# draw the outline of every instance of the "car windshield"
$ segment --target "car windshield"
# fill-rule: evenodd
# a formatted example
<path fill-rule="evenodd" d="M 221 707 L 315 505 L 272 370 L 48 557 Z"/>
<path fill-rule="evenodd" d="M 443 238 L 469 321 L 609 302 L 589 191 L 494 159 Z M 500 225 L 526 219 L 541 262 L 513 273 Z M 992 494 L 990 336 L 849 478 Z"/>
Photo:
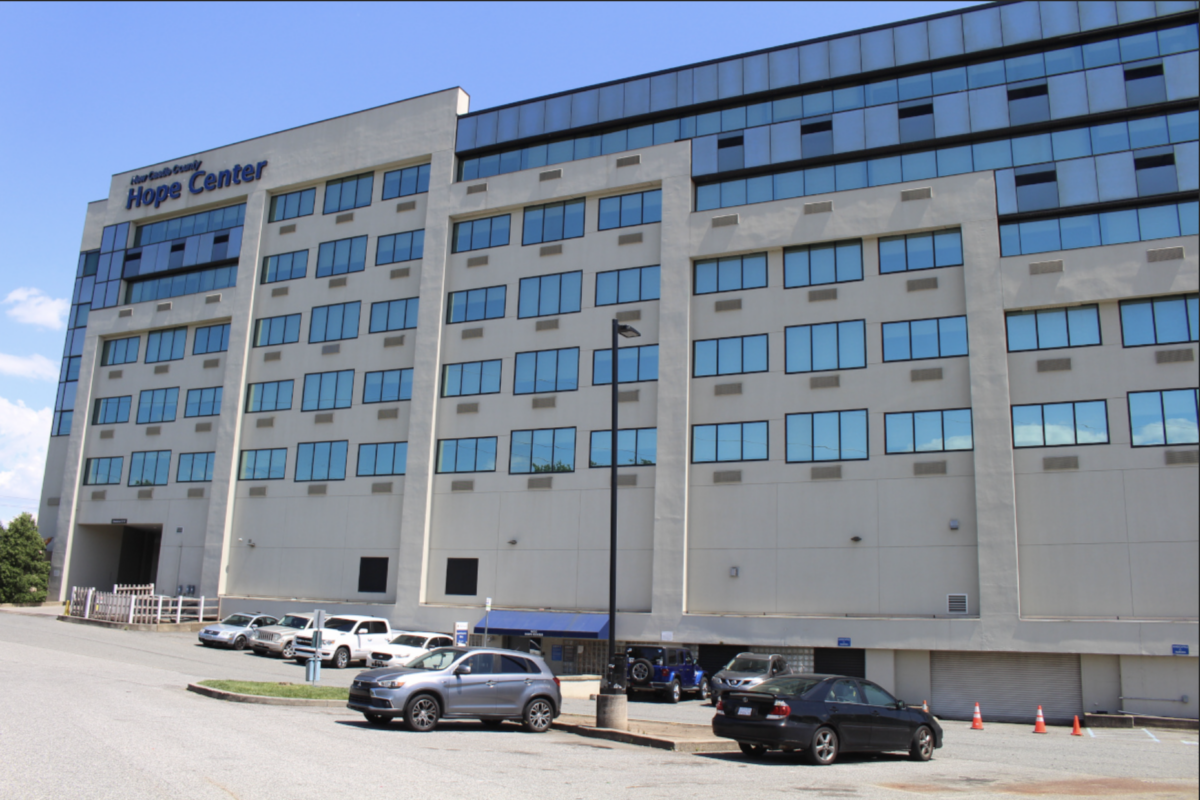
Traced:
<path fill-rule="evenodd" d="M 290 615 L 286 615 L 276 624 L 280 626 L 296 629 L 303 629 L 309 624 L 309 619 L 304 617 Z"/>
<path fill-rule="evenodd" d="M 762 692 L 785 696 L 799 696 L 805 694 L 821 683 L 823 679 L 798 676 L 786 676 L 768 680 L 757 686 L 753 691 Z"/>
<path fill-rule="evenodd" d="M 223 620 L 221 624 L 237 627 L 245 627 L 249 626 L 252 620 L 252 617 L 240 614 L 233 614 Z"/>
<path fill-rule="evenodd" d="M 627 647 L 626 654 L 630 660 L 641 659 L 645 659 L 657 664 L 661 664 L 664 656 L 664 650 L 661 648 L 647 647 Z"/>
<path fill-rule="evenodd" d="M 325 629 L 343 632 L 348 632 L 352 630 L 357 623 L 357 620 L 336 617 L 326 620 L 325 625 Z"/>
<path fill-rule="evenodd" d="M 737 656 L 724 669 L 731 672 L 750 673 L 764 673 L 768 671 L 770 663 L 768 659 L 742 656 Z"/>
<path fill-rule="evenodd" d="M 404 665 L 408 668 L 433 671 L 444 669 L 461 656 L 469 651 L 458 648 L 441 648 L 432 651 Z"/>
<path fill-rule="evenodd" d="M 416 635 L 406 634 L 395 637 L 390 643 L 396 645 L 418 648 L 423 648 L 427 637 Z"/>

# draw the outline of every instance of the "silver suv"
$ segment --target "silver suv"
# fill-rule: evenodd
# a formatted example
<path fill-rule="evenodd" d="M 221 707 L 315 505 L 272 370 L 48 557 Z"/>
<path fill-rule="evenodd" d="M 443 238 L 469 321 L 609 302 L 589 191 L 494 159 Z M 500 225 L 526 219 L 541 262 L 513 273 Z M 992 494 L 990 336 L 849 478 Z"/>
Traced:
<path fill-rule="evenodd" d="M 771 678 L 792 673 L 785 658 L 780 655 L 766 655 L 748 652 L 744 652 L 739 654 L 713 676 L 711 701 L 714 706 L 721 700 L 724 693 L 731 691 L 745 691 Z"/>
<path fill-rule="evenodd" d="M 527 731 L 539 733 L 548 730 L 560 712 L 562 703 L 559 681 L 540 657 L 507 649 L 450 647 L 436 649 L 402 667 L 369 670 L 356 676 L 349 691 L 348 708 L 362 713 L 370 724 L 384 726 L 401 716 L 408 729 L 417 732 L 433 731 L 441 718 L 474 718 L 496 727 L 506 720 L 521 721 Z"/>

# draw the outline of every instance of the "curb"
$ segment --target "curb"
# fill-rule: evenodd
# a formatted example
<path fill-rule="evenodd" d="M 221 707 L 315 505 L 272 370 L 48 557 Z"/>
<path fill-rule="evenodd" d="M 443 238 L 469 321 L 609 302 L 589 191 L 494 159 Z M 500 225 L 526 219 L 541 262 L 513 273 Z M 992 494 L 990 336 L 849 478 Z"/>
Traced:
<path fill-rule="evenodd" d="M 1086 727 L 1095 728 L 1123 728 L 1148 727 L 1164 729 L 1193 730 L 1200 729 L 1200 720 L 1195 719 L 1123 714 L 1085 714 L 1083 722 Z"/>
<path fill-rule="evenodd" d="M 703 753 L 734 752 L 740 750 L 737 742 L 731 740 L 712 738 L 677 738 L 666 735 L 654 735 L 633 731 L 623 731 L 614 729 L 600 728 L 574 721 L 581 717 L 578 715 L 562 715 L 566 717 L 571 717 L 573 721 L 562 721 L 562 716 L 552 724 L 555 729 L 589 738 L 595 738 L 683 753 Z M 676 724 L 637 719 L 628 721 L 633 725 L 641 722 L 669 728 Z"/>
<path fill-rule="evenodd" d="M 271 697 L 234 693 L 203 686 L 195 683 L 189 683 L 186 690 L 215 699 L 233 702 L 264 705 L 322 707 L 326 708 L 345 707 L 347 701 L 343 700 Z"/>
<path fill-rule="evenodd" d="M 160 624 L 128 623 L 88 619 L 65 615 L 57 615 L 56 620 L 74 624 L 89 625 L 113 629 L 122 630 L 156 632 L 196 632 L 215 622 L 162 623 Z"/>

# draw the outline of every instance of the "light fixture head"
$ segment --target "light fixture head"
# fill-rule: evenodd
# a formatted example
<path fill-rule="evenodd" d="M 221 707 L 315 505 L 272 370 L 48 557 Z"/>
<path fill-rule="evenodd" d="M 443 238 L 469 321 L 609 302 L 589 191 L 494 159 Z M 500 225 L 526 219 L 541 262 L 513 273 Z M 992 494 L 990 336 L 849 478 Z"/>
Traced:
<path fill-rule="evenodd" d="M 731 578 L 737 578 L 739 575 L 739 568 L 736 566 L 731 566 L 730 569 L 729 574 Z"/>
<path fill-rule="evenodd" d="M 617 329 L 620 335 L 625 338 L 634 338 L 642 336 L 639 331 L 630 325 L 624 324 L 618 324 Z"/>
<path fill-rule="evenodd" d="M 960 524 L 958 519 L 951 519 L 949 522 L 949 526 L 950 530 L 959 530 Z"/>
<path fill-rule="evenodd" d="M 507 541 L 508 545 L 516 545 L 518 540 L 514 538 Z"/>
<path fill-rule="evenodd" d="M 851 537 L 851 541 L 855 543 L 858 543 L 862 541 L 862 537 L 857 535 Z"/>

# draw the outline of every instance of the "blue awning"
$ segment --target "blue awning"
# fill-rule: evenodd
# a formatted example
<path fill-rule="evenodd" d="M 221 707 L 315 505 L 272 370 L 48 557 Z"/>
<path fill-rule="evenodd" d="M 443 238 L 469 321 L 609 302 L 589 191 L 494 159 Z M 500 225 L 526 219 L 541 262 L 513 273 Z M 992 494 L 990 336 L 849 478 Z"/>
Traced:
<path fill-rule="evenodd" d="M 564 612 L 544 612 L 501 610 L 494 610 L 474 626 L 474 632 L 480 634 L 485 633 L 485 625 L 489 634 L 520 636 L 538 636 L 577 639 L 608 639 L 608 615 Z"/>

